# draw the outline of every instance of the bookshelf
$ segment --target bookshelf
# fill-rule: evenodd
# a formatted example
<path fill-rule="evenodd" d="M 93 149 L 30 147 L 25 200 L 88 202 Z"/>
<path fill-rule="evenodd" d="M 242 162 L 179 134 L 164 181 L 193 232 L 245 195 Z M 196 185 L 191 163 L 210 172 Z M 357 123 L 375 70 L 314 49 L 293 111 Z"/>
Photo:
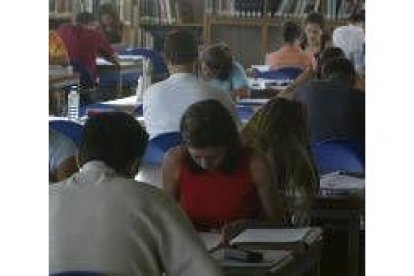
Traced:
<path fill-rule="evenodd" d="M 124 44 L 137 47 L 150 47 L 162 52 L 165 36 L 172 29 L 181 28 L 190 31 L 198 38 L 199 44 L 206 45 L 216 41 L 224 41 L 231 47 L 237 59 L 245 66 L 262 63 L 266 53 L 278 49 L 282 43 L 282 25 L 287 20 L 294 20 L 302 24 L 309 12 L 316 11 L 323 13 L 326 19 L 327 33 L 337 26 L 345 24 L 347 16 L 355 9 L 361 8 L 365 0 L 199 0 L 195 1 L 189 0 L 49 0 L 49 21 L 70 21 L 75 14 L 81 11 L 97 12 L 100 5 L 111 2 L 117 9 L 121 20 L 128 34 Z"/>
<path fill-rule="evenodd" d="M 227 42 L 234 52 L 236 57 L 245 66 L 263 63 L 266 53 L 276 50 L 282 45 L 282 26 L 285 21 L 290 20 L 303 24 L 308 13 L 315 11 L 324 13 L 326 21 L 326 31 L 329 33 L 337 26 L 346 24 L 346 19 L 353 10 L 358 8 L 364 1 L 358 0 L 205 0 L 204 35 L 204 44 L 208 44 L 220 40 Z"/>

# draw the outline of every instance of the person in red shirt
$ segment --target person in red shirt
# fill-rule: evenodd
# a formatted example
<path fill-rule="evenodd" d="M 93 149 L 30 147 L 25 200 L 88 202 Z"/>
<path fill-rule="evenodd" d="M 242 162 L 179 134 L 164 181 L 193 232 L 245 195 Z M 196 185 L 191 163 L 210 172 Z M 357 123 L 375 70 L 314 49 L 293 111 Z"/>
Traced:
<path fill-rule="evenodd" d="M 119 64 L 115 56 L 115 52 L 102 32 L 97 29 L 94 14 L 85 12 L 77 15 L 76 17 L 75 24 L 65 24 L 58 28 L 57 32 L 59 36 L 63 41 L 67 49 L 70 61 L 76 70 L 80 72 L 81 76 L 81 82 L 86 83 L 86 86 L 91 86 L 91 81 L 93 85 L 97 77 L 96 68 L 96 57 L 100 56 L 119 67 Z"/>
<path fill-rule="evenodd" d="M 182 117 L 180 129 L 185 145 L 174 148 L 167 152 L 162 167 L 164 189 L 177 200 L 193 223 L 198 231 L 209 231 L 213 229 L 221 229 L 231 223 L 242 220 L 265 220 L 280 223 L 283 217 L 282 203 L 279 197 L 277 186 L 273 184 L 273 175 L 266 158 L 255 151 L 241 146 L 237 128 L 231 116 L 224 106 L 216 100 L 206 100 L 191 105 Z"/>

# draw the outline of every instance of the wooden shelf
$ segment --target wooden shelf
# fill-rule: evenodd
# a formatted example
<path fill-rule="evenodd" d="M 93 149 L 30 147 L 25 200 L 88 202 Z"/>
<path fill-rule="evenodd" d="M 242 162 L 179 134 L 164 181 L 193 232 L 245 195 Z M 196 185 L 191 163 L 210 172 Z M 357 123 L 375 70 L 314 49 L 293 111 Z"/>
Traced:
<path fill-rule="evenodd" d="M 49 13 L 49 19 L 71 19 L 73 15 L 73 14 L 69 12 L 70 13 Z"/>
<path fill-rule="evenodd" d="M 257 27 L 265 25 L 270 26 L 282 26 L 284 22 L 289 20 L 300 21 L 304 21 L 304 17 L 271 17 L 273 18 L 267 17 L 254 18 L 242 17 L 235 17 L 215 16 L 207 15 L 209 20 L 210 24 L 215 25 L 239 26 L 255 26 Z M 332 25 L 336 26 L 338 25 L 342 25 L 346 23 L 346 19 L 326 19 L 327 25 Z"/>
<path fill-rule="evenodd" d="M 143 27 L 194 27 L 203 28 L 203 24 L 201 23 L 172 23 L 174 24 L 162 23 L 160 24 L 156 23 L 142 22 L 139 24 Z"/>

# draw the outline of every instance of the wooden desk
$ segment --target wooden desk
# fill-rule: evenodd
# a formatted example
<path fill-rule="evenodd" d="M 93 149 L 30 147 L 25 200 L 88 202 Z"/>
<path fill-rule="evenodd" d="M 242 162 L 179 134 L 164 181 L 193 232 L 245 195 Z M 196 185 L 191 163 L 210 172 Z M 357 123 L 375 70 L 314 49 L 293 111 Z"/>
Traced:
<path fill-rule="evenodd" d="M 143 69 L 143 59 L 123 59 L 119 60 L 120 68 L 109 62 L 101 58 L 96 59 L 97 66 L 97 70 L 98 76 L 104 74 L 117 74 L 117 95 L 120 99 L 122 96 L 123 79 L 126 74 L 137 73 L 141 73 L 142 75 Z"/>
<path fill-rule="evenodd" d="M 74 85 L 78 85 L 79 83 L 80 78 L 79 74 L 75 73 L 71 74 L 61 74 L 53 75 L 55 74 L 49 72 L 49 84 L 50 88 L 55 89 L 60 89 L 64 87 Z"/>
<path fill-rule="evenodd" d="M 339 227 L 343 226 L 348 233 L 348 242 L 347 255 L 348 261 L 347 263 L 348 271 L 347 275 L 354 276 L 358 275 L 359 262 L 359 244 L 360 226 L 361 216 L 363 216 L 365 211 L 365 202 L 364 195 L 360 194 L 352 194 L 348 195 L 318 195 L 314 203 L 314 207 L 312 217 L 319 221 L 328 222 L 333 222 Z"/>

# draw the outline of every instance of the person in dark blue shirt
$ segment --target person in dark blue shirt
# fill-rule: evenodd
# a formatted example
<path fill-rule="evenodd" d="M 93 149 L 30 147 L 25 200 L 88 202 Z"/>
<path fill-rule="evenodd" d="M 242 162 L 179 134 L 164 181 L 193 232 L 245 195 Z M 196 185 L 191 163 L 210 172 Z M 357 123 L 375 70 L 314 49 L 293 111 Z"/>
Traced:
<path fill-rule="evenodd" d="M 347 138 L 363 145 L 365 140 L 365 93 L 357 89 L 353 88 L 356 76 L 354 68 L 351 62 L 345 58 L 334 58 L 326 61 L 322 67 L 321 76 L 321 80 L 313 80 L 305 85 L 298 88 L 294 97 L 306 105 L 308 116 L 308 122 L 312 142 L 317 142 L 333 138 Z"/>

